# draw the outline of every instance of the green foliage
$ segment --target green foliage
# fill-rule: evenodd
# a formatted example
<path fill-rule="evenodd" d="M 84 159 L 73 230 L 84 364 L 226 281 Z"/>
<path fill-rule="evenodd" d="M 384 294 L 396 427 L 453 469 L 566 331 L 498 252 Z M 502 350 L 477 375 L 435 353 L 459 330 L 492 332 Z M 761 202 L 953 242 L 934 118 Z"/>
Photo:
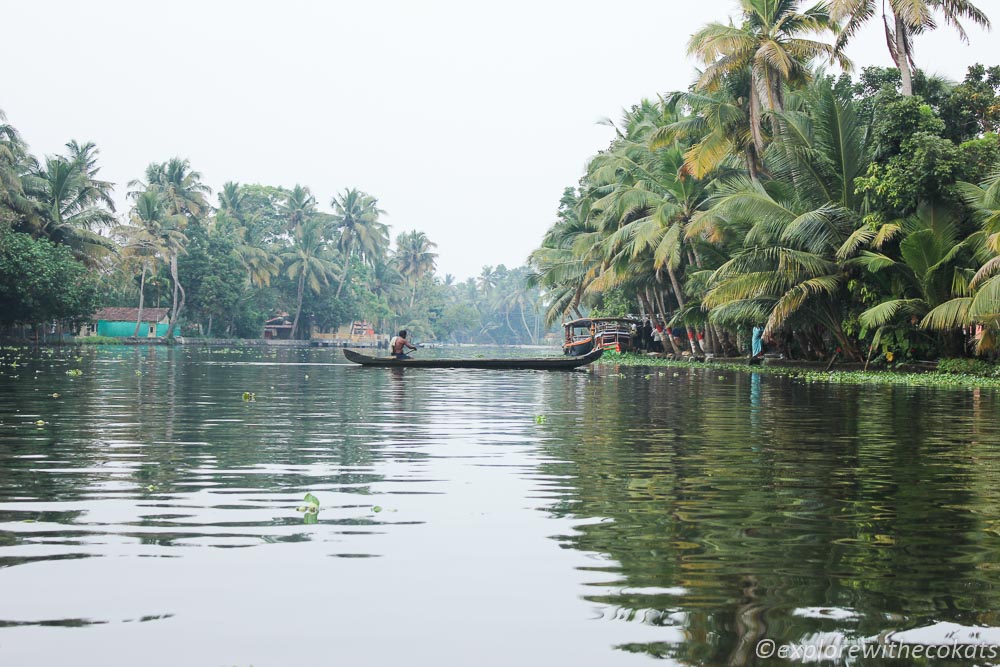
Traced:
<path fill-rule="evenodd" d="M 74 343 L 85 345 L 122 345 L 122 339 L 120 338 L 105 336 L 98 336 L 93 336 L 77 337 L 74 341 Z"/>
<path fill-rule="evenodd" d="M 1000 65 L 987 68 L 980 64 L 976 64 L 969 67 L 964 81 L 953 89 L 950 95 L 940 103 L 939 112 L 946 126 L 945 136 L 955 142 L 964 142 L 984 134 L 997 132 L 1000 128 Z"/>
<path fill-rule="evenodd" d="M 951 358 L 940 360 L 937 367 L 938 372 L 947 374 L 966 375 L 972 375 L 988 377 L 997 377 L 1000 370 L 996 365 L 979 359 L 963 358 Z"/>
<path fill-rule="evenodd" d="M 97 286 L 92 273 L 78 261 L 68 247 L 57 245 L 45 239 L 35 239 L 26 234 L 0 229 L 0 324 L 37 324 L 61 321 L 73 325 L 83 322 L 97 310 Z"/>
<path fill-rule="evenodd" d="M 627 297 L 623 289 L 616 289 L 602 293 L 599 301 L 592 309 L 590 314 L 594 317 L 623 317 L 638 311 L 633 301 Z"/>
<path fill-rule="evenodd" d="M 296 511 L 304 513 L 308 515 L 310 514 L 315 515 L 320 511 L 320 502 L 317 497 L 310 493 L 304 495 L 304 504 L 297 507 Z"/>
<path fill-rule="evenodd" d="M 866 195 L 871 206 L 905 214 L 912 212 L 921 201 L 940 201 L 946 199 L 946 188 L 955 183 L 962 167 L 962 160 L 959 148 L 949 140 L 931 132 L 919 131 L 903 139 L 897 151 L 885 162 L 870 165 L 866 175 L 856 180 L 857 190 Z"/>
<path fill-rule="evenodd" d="M 960 167 L 957 174 L 958 180 L 974 183 L 983 182 L 996 173 L 1000 165 L 1000 137 L 995 133 L 989 133 L 980 138 L 968 140 L 959 145 L 959 158 Z"/>

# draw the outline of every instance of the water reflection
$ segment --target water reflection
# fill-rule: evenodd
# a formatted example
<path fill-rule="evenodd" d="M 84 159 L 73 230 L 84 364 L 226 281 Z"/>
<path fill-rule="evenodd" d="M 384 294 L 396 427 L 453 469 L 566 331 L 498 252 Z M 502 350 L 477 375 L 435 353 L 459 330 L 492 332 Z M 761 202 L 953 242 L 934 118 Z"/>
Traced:
<path fill-rule="evenodd" d="M 578 446 L 548 445 L 551 455 L 561 461 L 543 467 L 561 480 L 561 501 L 551 509 L 559 515 L 602 518 L 561 539 L 572 548 L 607 554 L 606 577 L 587 598 L 605 606 L 607 617 L 680 629 L 683 640 L 623 644 L 620 648 L 696 664 L 753 664 L 756 641 L 765 638 L 788 643 L 835 629 L 856 640 L 947 619 L 970 626 L 997 626 L 997 436 L 995 394 L 808 385 L 771 377 L 682 371 L 644 376 L 624 370 L 625 378 L 588 384 L 591 403 L 606 405 L 626 387 L 630 399 L 614 410 L 592 411 Z"/>
<path fill-rule="evenodd" d="M 753 664 L 760 639 L 795 647 L 1000 640 L 997 586 L 1000 567 L 999 429 L 995 392 L 825 386 L 762 375 L 695 370 L 598 367 L 575 373 L 368 369 L 342 364 L 336 350 L 244 350 L 122 347 L 32 354 L 0 350 L 0 638 L 0 662 L 7 664 L 314 664 L 328 658 L 367 664 L 412 663 L 416 654 L 443 665 L 478 662 L 605 665 L 651 656 L 682 664 Z M 319 498 L 318 514 L 296 512 L 307 492 Z M 337 640 L 322 652 L 308 639 L 331 631 Z M 220 617 L 234 629 L 228 636 L 211 632 Z M 111 658 L 99 648 L 110 641 L 119 649 Z M 58 642 L 37 642 L 66 627 Z M 150 657 L 149 642 L 170 648 Z"/>

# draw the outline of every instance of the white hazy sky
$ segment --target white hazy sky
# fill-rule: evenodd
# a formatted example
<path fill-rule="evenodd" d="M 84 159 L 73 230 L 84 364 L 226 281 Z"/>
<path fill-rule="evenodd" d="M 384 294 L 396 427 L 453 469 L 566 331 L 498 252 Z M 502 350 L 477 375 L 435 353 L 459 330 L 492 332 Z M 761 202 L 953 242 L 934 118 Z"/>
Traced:
<path fill-rule="evenodd" d="M 689 35 L 705 23 L 735 14 L 736 0 L 502 0 L 214 1 L 33 0 L 4 3 L 0 107 L 38 156 L 59 152 L 68 140 L 95 141 L 101 152 L 102 176 L 116 183 L 122 209 L 127 181 L 141 176 L 147 163 L 184 156 L 215 191 L 226 181 L 310 187 L 326 211 L 334 194 L 351 186 L 377 196 L 394 234 L 419 228 L 438 244 L 438 271 L 462 279 L 478 274 L 484 265 L 521 266 L 554 219 L 562 189 L 577 182 L 589 157 L 609 143 L 614 130 L 596 123 L 647 97 L 688 86 L 695 64 L 684 55 Z M 916 42 L 919 67 L 961 81 L 968 63 L 1000 64 L 1000 53 L 988 34 L 970 27 L 971 46 L 962 44 L 954 32 L 945 28 Z M 889 65 L 879 23 L 872 23 L 848 53 L 858 65 Z M 1000 0 L 975 0 L 994 22 L 1000 22 Z"/>

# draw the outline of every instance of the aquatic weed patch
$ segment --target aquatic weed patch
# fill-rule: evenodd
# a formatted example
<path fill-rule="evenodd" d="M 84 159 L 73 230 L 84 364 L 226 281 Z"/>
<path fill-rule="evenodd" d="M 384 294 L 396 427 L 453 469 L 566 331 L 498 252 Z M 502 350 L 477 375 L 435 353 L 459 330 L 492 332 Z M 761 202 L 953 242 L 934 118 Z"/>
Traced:
<path fill-rule="evenodd" d="M 745 363 L 688 361 L 653 358 L 632 354 L 606 353 L 597 363 L 601 365 L 631 366 L 640 368 L 655 367 L 698 369 L 709 371 L 722 370 L 790 377 L 810 383 L 820 383 L 866 385 L 895 385 L 923 387 L 986 388 L 1000 389 L 1000 377 L 986 377 L 978 375 L 941 372 L 916 373 L 886 370 L 874 371 L 828 371 L 778 366 L 750 366 Z"/>

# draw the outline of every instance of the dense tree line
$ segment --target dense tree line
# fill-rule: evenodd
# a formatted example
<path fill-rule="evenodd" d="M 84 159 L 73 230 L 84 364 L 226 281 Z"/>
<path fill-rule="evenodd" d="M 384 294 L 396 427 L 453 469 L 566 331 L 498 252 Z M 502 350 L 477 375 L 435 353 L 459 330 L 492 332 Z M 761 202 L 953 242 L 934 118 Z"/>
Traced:
<path fill-rule="evenodd" d="M 611 146 L 593 157 L 578 185 L 564 191 L 557 220 L 531 259 L 536 282 L 548 289 L 550 321 L 593 307 L 646 313 L 695 353 L 736 351 L 750 327 L 761 324 L 777 348 L 795 357 L 868 359 L 931 358 L 943 355 L 995 354 L 1000 318 L 1000 143 L 1000 68 L 972 65 L 961 84 L 939 80 L 911 68 L 914 36 L 934 28 L 942 18 L 964 37 L 959 18 L 988 26 L 988 18 L 970 2 L 887 2 L 884 9 L 887 44 L 897 68 L 865 67 L 858 75 L 831 76 L 821 68 L 832 59 L 850 71 L 842 47 L 878 9 L 868 0 L 836 0 L 803 10 L 796 0 L 741 0 L 742 15 L 737 22 L 709 24 L 692 35 L 688 50 L 705 65 L 690 88 L 638 103 L 624 113 Z"/>
<path fill-rule="evenodd" d="M 526 268 L 485 267 L 479 278 L 456 284 L 452 276 L 437 276 L 435 245 L 422 231 L 400 232 L 393 243 L 375 196 L 350 187 L 335 195 L 324 212 L 309 188 L 226 183 L 212 204 L 212 192 L 185 159 L 150 164 L 141 178 L 127 184 L 128 211 L 115 212 L 112 184 L 99 179 L 98 150 L 93 144 L 68 143 L 64 154 L 37 160 L 13 126 L 0 117 L 0 325 L 29 325 L 36 330 L 86 321 L 99 306 L 168 307 L 171 333 L 178 324 L 185 335 L 260 338 L 266 319 L 287 312 L 296 338 L 307 338 L 314 327 L 327 332 L 353 320 L 371 320 L 382 333 L 408 327 L 421 340 L 511 343 L 536 342 L 544 333 L 538 306 L 541 302 L 539 289 L 525 287 Z"/>

